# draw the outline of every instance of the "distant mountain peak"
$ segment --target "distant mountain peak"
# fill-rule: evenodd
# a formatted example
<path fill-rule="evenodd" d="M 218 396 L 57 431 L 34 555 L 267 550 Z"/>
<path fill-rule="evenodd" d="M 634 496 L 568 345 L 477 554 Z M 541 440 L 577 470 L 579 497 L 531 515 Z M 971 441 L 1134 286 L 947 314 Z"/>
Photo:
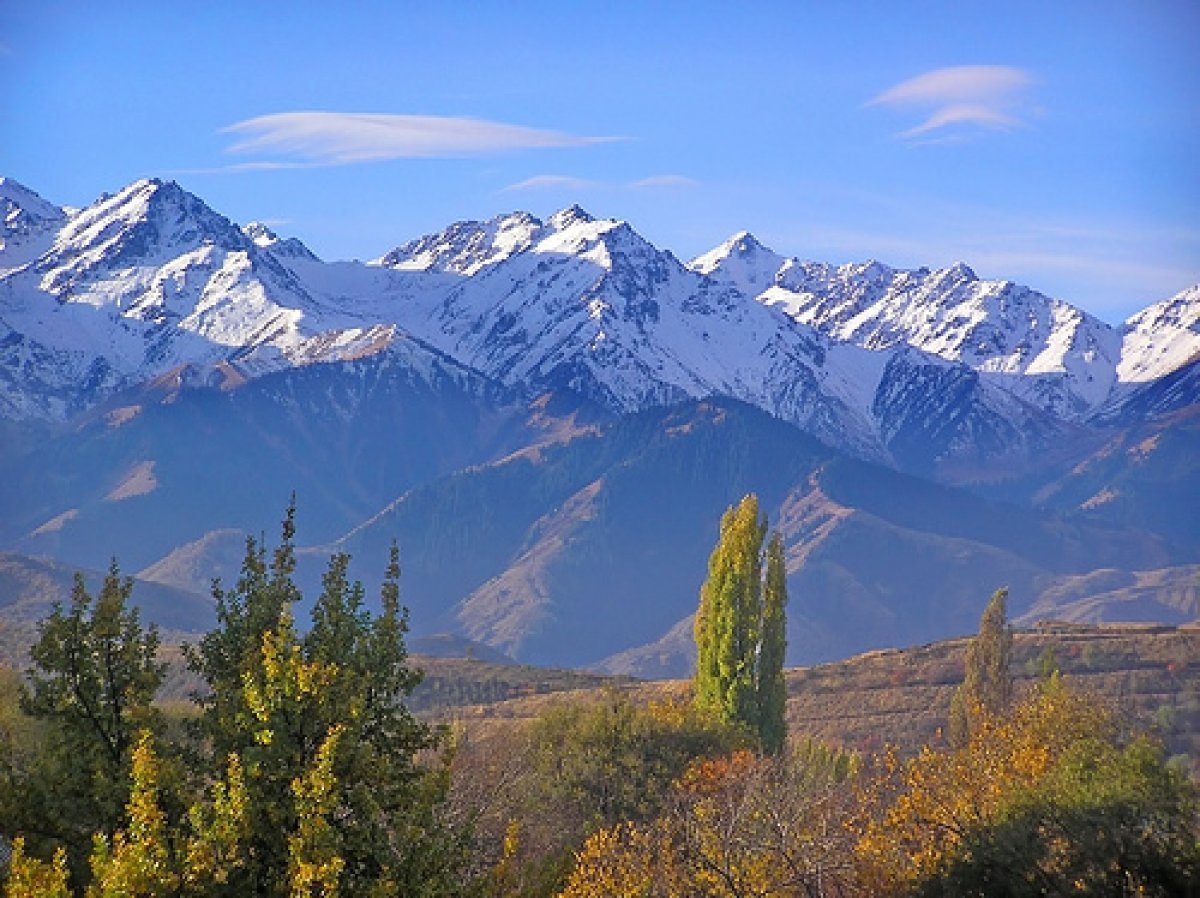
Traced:
<path fill-rule="evenodd" d="M 575 225 L 592 223 L 596 221 L 595 217 L 590 214 L 577 204 L 573 204 L 553 214 L 547 221 L 548 226 L 557 230 L 562 230 Z"/>
<path fill-rule="evenodd" d="M 454 223 L 443 230 L 400 245 L 372 263 L 395 270 L 443 272 L 468 276 L 531 247 L 543 225 L 537 218 L 526 212 L 513 212 L 484 221 L 467 220 Z"/>
<path fill-rule="evenodd" d="M 747 230 L 741 230 L 732 235 L 717 247 L 689 262 L 687 267 L 691 270 L 732 287 L 753 298 L 770 287 L 788 261 L 764 245 Z"/>
<path fill-rule="evenodd" d="M 256 244 L 261 247 L 268 247 L 278 242 L 280 237 L 269 227 L 264 223 L 257 221 L 253 221 L 242 227 L 242 232 Z"/>
<path fill-rule="evenodd" d="M 979 279 L 973 269 L 963 261 L 957 261 L 939 272 L 944 278 L 962 281 L 975 281 Z"/>
<path fill-rule="evenodd" d="M 62 209 L 45 200 L 36 193 L 10 177 L 0 177 L 0 248 L 4 248 L 9 241 L 21 241 L 37 233 L 59 225 L 65 220 L 66 216 Z"/>
<path fill-rule="evenodd" d="M 266 224 L 255 220 L 241 228 L 242 233 L 261 249 L 270 251 L 274 256 L 290 259 L 300 259 L 317 260 L 317 256 L 310 251 L 304 243 L 297 238 L 282 238 Z"/>
<path fill-rule="evenodd" d="M 783 258 L 743 229 L 687 265 L 647 241 L 625 220 L 595 217 L 573 204 L 544 221 L 520 211 L 456 223 L 397 247 L 369 266 L 350 262 L 324 265 L 296 239 L 282 238 L 262 221 L 239 228 L 171 180 L 141 179 L 68 216 L 54 206 L 55 223 L 1 247 L 0 274 L 8 291 L 4 325 L 31 346 L 9 354 L 13 379 L 24 377 L 33 353 L 53 362 L 46 380 L 66 395 L 90 364 L 133 380 L 186 363 L 235 365 L 247 377 L 322 360 L 354 358 L 379 352 L 407 333 L 507 387 L 539 389 L 567 386 L 624 412 L 700 394 L 733 395 L 838 441 L 843 430 L 858 449 L 879 455 L 876 395 L 888 359 L 909 347 L 976 374 L 982 385 L 963 401 L 991 407 L 995 419 L 1027 415 L 1004 396 L 1063 420 L 1082 422 L 1128 382 L 1157 378 L 1194 356 L 1199 342 L 1195 292 L 1146 313 L 1119 332 L 1068 305 L 1007 281 L 982 280 L 963 262 L 939 269 L 897 270 L 876 261 L 836 265 Z M 895 373 L 937 379 L 939 366 L 920 359 Z M 4 178 L 0 194 L 33 205 L 37 195 Z"/>
<path fill-rule="evenodd" d="M 731 236 L 724 245 L 728 247 L 731 254 L 744 255 L 762 251 L 771 251 L 748 230 L 741 230 Z"/>
<path fill-rule="evenodd" d="M 1131 316 L 1122 327 L 1123 349 L 1118 374 L 1122 382 L 1143 383 L 1161 378 L 1200 357 L 1200 284 L 1196 284 Z"/>
<path fill-rule="evenodd" d="M 0 202 L 20 207 L 33 216 L 45 219 L 60 219 L 64 217 L 62 209 L 44 199 L 34 191 L 12 178 L 5 176 L 0 176 Z"/>

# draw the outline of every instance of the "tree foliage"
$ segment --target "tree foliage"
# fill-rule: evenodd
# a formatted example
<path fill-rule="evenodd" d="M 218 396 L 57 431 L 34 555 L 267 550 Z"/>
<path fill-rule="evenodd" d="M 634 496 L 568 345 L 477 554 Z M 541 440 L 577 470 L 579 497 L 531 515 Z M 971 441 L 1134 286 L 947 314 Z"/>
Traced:
<path fill-rule="evenodd" d="M 763 594 L 762 631 L 758 660 L 757 689 L 758 731 L 764 751 L 770 754 L 778 754 L 783 750 L 786 734 L 786 685 L 783 670 L 786 652 L 786 608 L 787 600 L 786 571 L 782 539 L 776 531 L 768 543 Z"/>
<path fill-rule="evenodd" d="M 1164 764 L 1160 749 L 1143 738 L 1123 742 L 1115 718 L 1092 698 L 1069 688 L 1055 675 L 1007 715 L 981 715 L 967 744 L 946 752 L 928 748 L 906 765 L 895 764 L 877 781 L 864 809 L 868 817 L 858 849 L 868 881 L 876 893 L 938 896 L 1080 894 L 1182 895 L 1181 886 L 1200 874 L 1194 789 Z"/>
<path fill-rule="evenodd" d="M 294 509 L 288 509 L 280 543 L 267 564 L 265 549 L 250 540 L 238 583 L 229 593 L 217 589 L 218 625 L 191 655 L 192 666 L 208 683 L 198 727 L 216 767 L 235 755 L 243 767 L 248 809 L 246 887 L 257 894 L 287 894 L 303 881 L 303 894 L 332 894 L 335 885 L 350 894 L 401 893 L 415 896 L 441 894 L 452 888 L 450 871 L 458 857 L 458 840 L 440 824 L 437 810 L 445 794 L 446 769 L 422 764 L 418 756 L 439 747 L 443 735 L 413 718 L 402 700 L 419 681 L 419 674 L 408 666 L 404 637 L 408 617 L 400 604 L 398 551 L 393 547 L 382 590 L 379 615 L 366 611 L 361 584 L 348 580 L 348 555 L 332 556 L 307 634 L 298 634 L 291 615 L 300 595 L 294 584 Z"/>
<path fill-rule="evenodd" d="M 18 837 L 13 844 L 4 893 L 7 898 L 70 898 L 65 848 L 57 848 L 51 861 L 43 861 L 26 853 L 24 838 Z"/>
<path fill-rule="evenodd" d="M 94 832 L 110 834 L 120 826 L 129 792 L 131 754 L 140 729 L 157 729 L 162 721 L 151 703 L 164 671 L 156 657 L 159 641 L 155 628 L 142 629 L 137 610 L 129 605 L 133 580 L 122 577 L 114 561 L 96 597 L 90 595 L 81 575 L 76 575 L 69 607 L 56 606 L 39 627 L 39 638 L 30 650 L 33 665 L 20 701 L 26 713 L 44 722 L 44 745 L 23 777 L 14 782 L 9 807 L 16 818 L 10 825 L 44 856 L 60 845 L 66 849 L 69 866 L 78 878 L 85 870 Z"/>
<path fill-rule="evenodd" d="M 693 763 L 674 785 L 672 803 L 661 816 L 644 823 L 627 822 L 598 831 L 583 844 L 562 898 L 589 898 L 612 895 L 663 898 L 836 895 L 847 882 L 853 859 L 848 831 L 837 824 L 849 794 L 848 779 L 857 764 L 852 756 L 806 741 L 793 754 L 766 758 L 746 751 Z"/>
<path fill-rule="evenodd" d="M 441 896 L 460 892 L 463 839 L 440 818 L 448 779 L 444 733 L 414 719 L 403 702 L 420 677 L 406 662 L 407 613 L 400 604 L 398 551 L 393 547 L 376 615 L 365 609 L 362 585 L 349 581 L 347 555 L 332 557 L 306 634 L 298 631 L 292 616 L 301 596 L 295 584 L 294 509 L 289 507 L 280 544 L 272 554 L 250 539 L 238 582 L 227 592 L 216 586 L 218 625 L 188 657 L 204 684 L 190 743 L 183 745 L 155 737 L 164 730 L 150 702 L 161 679 L 155 630 L 143 631 L 135 612 L 127 608 L 132 582 L 112 569 L 95 603 L 78 580 L 70 610 L 57 609 L 43 624 L 24 706 L 44 721 L 52 738 L 27 771 L 5 784 L 2 808 L 29 806 L 28 814 L 3 826 L 22 837 L 7 887 L 15 895 L 32 882 L 49 894 L 70 867 L 73 894 L 90 896 L 390 895 Z M 186 755 L 190 777 L 180 773 Z"/>
<path fill-rule="evenodd" d="M 782 671 L 786 646 L 786 576 L 781 538 L 776 533 L 766 554 L 767 582 L 763 584 L 763 544 L 767 531 L 767 517 L 760 515 L 757 497 L 751 493 L 723 514 L 718 542 L 709 559 L 707 579 L 702 587 L 694 628 L 697 651 L 697 669 L 694 683 L 696 706 L 726 722 L 742 724 L 757 734 L 764 749 L 775 753 L 783 747 L 785 690 Z"/>
<path fill-rule="evenodd" d="M 949 734 L 952 745 L 965 745 L 979 721 L 989 716 L 995 717 L 1004 713 L 1012 701 L 1012 678 L 1010 670 L 1012 646 L 1012 634 L 1007 621 L 1007 588 L 995 590 L 982 615 L 978 634 L 969 643 L 966 651 L 964 678 L 952 701 L 949 725 Z"/>

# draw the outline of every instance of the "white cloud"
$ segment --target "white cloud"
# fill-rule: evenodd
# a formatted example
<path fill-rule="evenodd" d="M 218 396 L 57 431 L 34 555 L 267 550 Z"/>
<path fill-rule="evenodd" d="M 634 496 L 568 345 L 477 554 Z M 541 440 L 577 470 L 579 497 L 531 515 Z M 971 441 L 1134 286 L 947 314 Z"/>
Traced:
<path fill-rule="evenodd" d="M 545 174 L 535 176 L 502 188 L 501 192 L 512 192 L 542 189 L 557 189 L 580 190 L 599 188 L 625 190 L 639 190 L 698 186 L 698 182 L 680 174 L 668 174 L 653 176 L 626 182 L 607 182 L 562 175 Z"/>
<path fill-rule="evenodd" d="M 1028 91 L 1035 83 L 1033 76 L 1021 69 L 1005 66 L 959 66 L 934 70 L 895 85 L 872 99 L 865 105 L 913 109 L 923 112 L 925 117 L 920 123 L 902 132 L 901 137 L 910 139 L 948 130 L 979 129 L 1004 130 L 1026 125 Z"/>
<path fill-rule="evenodd" d="M 240 154 L 270 154 L 284 159 L 249 164 L 263 168 L 310 164 L 338 165 L 395 159 L 474 156 L 537 148 L 579 147 L 610 141 L 616 138 L 582 136 L 479 119 L 457 117 L 323 112 L 290 112 L 265 115 L 235 123 L 222 130 L 240 138 L 227 150 Z"/>
<path fill-rule="evenodd" d="M 532 177 L 505 187 L 501 192 L 514 192 L 544 189 L 567 189 L 580 190 L 593 188 L 599 186 L 597 182 L 577 177 L 558 175 L 546 174 Z"/>
<path fill-rule="evenodd" d="M 667 174 L 663 175 L 653 176 L 630 182 L 627 186 L 634 189 L 671 188 L 676 187 L 693 187 L 698 186 L 699 182 L 686 176 L 675 174 Z"/>

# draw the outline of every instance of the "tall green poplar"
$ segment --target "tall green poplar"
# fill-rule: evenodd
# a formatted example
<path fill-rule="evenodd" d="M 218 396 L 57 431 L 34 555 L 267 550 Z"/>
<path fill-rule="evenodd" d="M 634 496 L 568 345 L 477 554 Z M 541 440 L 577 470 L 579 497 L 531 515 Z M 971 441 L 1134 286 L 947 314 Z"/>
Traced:
<path fill-rule="evenodd" d="M 1012 644 L 1012 634 L 1007 622 L 1007 588 L 995 590 L 981 617 L 979 632 L 971 641 L 966 650 L 964 679 L 952 701 L 949 725 L 950 742 L 956 746 L 965 746 L 980 717 L 1001 715 L 1011 705 L 1013 688 L 1010 668 Z"/>
<path fill-rule="evenodd" d="M 786 648 L 786 609 L 787 600 L 786 571 L 783 544 L 777 531 L 768 542 L 763 599 L 762 634 L 758 660 L 758 700 L 759 720 L 758 727 L 763 749 L 769 754 L 777 754 L 782 750 L 786 734 L 786 687 L 783 671 Z"/>
<path fill-rule="evenodd" d="M 709 559 L 707 579 L 702 588 L 694 629 L 697 651 L 697 669 L 694 684 L 696 706 L 726 722 L 740 723 L 759 733 L 769 751 L 782 744 L 781 727 L 777 724 L 778 708 L 769 712 L 771 735 L 764 735 L 762 702 L 777 703 L 782 682 L 784 607 L 786 599 L 781 542 L 771 584 L 771 610 L 764 607 L 763 568 L 763 544 L 767 531 L 767 519 L 760 512 L 757 497 L 750 493 L 722 516 L 718 542 Z"/>

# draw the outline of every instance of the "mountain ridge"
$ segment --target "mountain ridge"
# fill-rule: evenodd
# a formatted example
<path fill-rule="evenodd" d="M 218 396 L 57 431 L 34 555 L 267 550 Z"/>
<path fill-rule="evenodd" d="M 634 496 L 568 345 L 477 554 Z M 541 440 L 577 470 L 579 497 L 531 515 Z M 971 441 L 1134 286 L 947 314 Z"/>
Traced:
<path fill-rule="evenodd" d="M 0 260 L 0 547 L 100 569 L 114 556 L 152 580 L 193 590 L 235 566 L 242 534 L 269 534 L 290 494 L 301 506 L 301 585 L 315 595 L 328 553 L 350 550 L 364 567 L 369 595 L 392 540 L 401 544 L 407 599 L 423 633 L 447 631 L 529 660 L 665 673 L 687 664 L 688 622 L 720 512 L 746 492 L 757 492 L 785 539 L 793 604 L 793 661 L 969 632 L 992 588 L 1011 585 L 1014 613 L 1061 613 L 1079 620 L 1143 613 L 1178 620 L 1195 606 L 1173 594 L 1200 558 L 1192 489 L 1200 480 L 1200 361 L 1188 361 L 1200 336 L 1200 287 L 1152 305 L 1119 329 L 1011 282 L 981 281 L 967 265 L 903 271 L 875 262 L 837 266 L 782 257 L 744 231 L 688 263 L 644 240 L 630 224 L 569 207 L 543 220 L 523 212 L 464 222 L 400 245 L 370 263 L 326 261 L 261 222 L 238 226 L 177 185 L 147 178 L 80 210 L 59 210 L 13 182 L 0 182 L 8 226 Z"/>
<path fill-rule="evenodd" d="M 687 265 L 644 240 L 626 221 L 594 218 L 575 205 L 543 221 L 521 212 L 461 223 L 399 246 L 371 263 L 324 263 L 294 239 L 281 239 L 260 224 L 239 228 L 173 182 L 145 178 L 47 225 L 57 229 L 51 246 L 33 260 L 0 272 L 0 376 L 6 384 L 5 418 L 64 421 L 105 397 L 182 365 L 233 369 L 245 380 L 289 367 L 362 358 L 410 336 L 493 380 L 528 393 L 565 387 L 624 413 L 711 394 L 728 395 L 751 403 L 855 454 L 917 471 L 968 470 L 1003 446 L 1008 461 L 1035 458 L 1102 406 L 1112 407 L 1130 386 L 1163 377 L 1200 349 L 1200 286 L 1165 300 L 1131 319 L 1125 336 L 1072 306 L 1007 282 L 982 282 L 963 264 L 940 270 L 900 271 L 878 263 L 836 266 L 780 257 L 744 231 Z M 956 409 L 925 403 L 928 383 L 958 383 Z M 8 180 L 7 193 L 41 209 L 56 208 Z"/>

